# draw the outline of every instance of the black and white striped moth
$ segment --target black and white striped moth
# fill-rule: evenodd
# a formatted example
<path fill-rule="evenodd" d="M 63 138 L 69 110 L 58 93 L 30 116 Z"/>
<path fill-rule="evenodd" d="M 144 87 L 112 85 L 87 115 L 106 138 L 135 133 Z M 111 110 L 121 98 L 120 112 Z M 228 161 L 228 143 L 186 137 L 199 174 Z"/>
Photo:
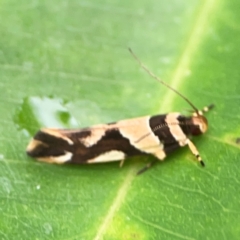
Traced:
<path fill-rule="evenodd" d="M 66 163 L 88 164 L 95 163 L 100 163 L 112 161 L 121 161 L 120 166 L 127 157 L 150 154 L 154 156 L 155 160 L 138 172 L 138 174 L 142 173 L 159 160 L 164 160 L 167 155 L 179 148 L 187 145 L 192 153 L 204 167 L 204 164 L 197 149 L 193 143 L 188 137 L 195 136 L 205 133 L 208 127 L 208 123 L 204 113 L 213 107 L 213 105 L 206 107 L 202 110 L 198 110 L 189 100 L 176 90 L 171 87 L 161 80 L 148 70 L 130 50 L 130 51 L 139 63 L 151 76 L 183 98 L 194 110 L 191 116 L 182 116 L 179 112 L 175 112 L 153 116 L 147 116 L 119 121 L 113 123 L 96 125 L 88 128 L 78 129 L 54 129 L 44 128 L 38 131 L 27 147 L 26 153 L 32 157 L 44 162 L 61 164 Z"/>

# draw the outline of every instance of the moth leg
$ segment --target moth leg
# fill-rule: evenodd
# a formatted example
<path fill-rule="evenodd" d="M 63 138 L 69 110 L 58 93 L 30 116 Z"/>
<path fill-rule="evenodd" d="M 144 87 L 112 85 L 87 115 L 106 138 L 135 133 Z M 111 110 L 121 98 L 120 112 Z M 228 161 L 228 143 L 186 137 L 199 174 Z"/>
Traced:
<path fill-rule="evenodd" d="M 156 148 L 154 153 L 151 153 L 158 159 L 156 159 L 153 161 L 149 163 L 144 167 L 137 172 L 137 175 L 139 175 L 146 171 L 147 170 L 160 160 L 160 161 L 164 160 L 165 156 L 166 158 L 166 153 L 164 152 L 162 148 L 158 147 L 159 148 Z"/>
<path fill-rule="evenodd" d="M 122 159 L 120 162 L 119 168 L 120 167 L 121 168 L 123 166 L 125 159 Z"/>
<path fill-rule="evenodd" d="M 186 142 L 193 155 L 194 155 L 203 167 L 205 166 L 204 162 L 203 162 L 197 149 L 195 145 L 188 139 L 187 142 Z"/>
<path fill-rule="evenodd" d="M 144 167 L 137 172 L 137 175 L 139 175 L 146 171 L 156 163 L 159 161 L 156 159 L 155 160 L 149 163 Z"/>

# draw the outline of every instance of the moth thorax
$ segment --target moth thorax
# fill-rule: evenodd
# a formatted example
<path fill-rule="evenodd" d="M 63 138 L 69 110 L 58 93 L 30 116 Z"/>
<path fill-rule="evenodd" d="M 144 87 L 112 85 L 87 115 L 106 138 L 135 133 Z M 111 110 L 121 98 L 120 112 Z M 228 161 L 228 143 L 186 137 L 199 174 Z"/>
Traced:
<path fill-rule="evenodd" d="M 193 125 L 191 127 L 191 134 L 194 135 L 199 135 L 205 133 L 207 131 L 208 125 L 207 119 L 203 116 L 202 115 L 192 116 L 192 121 Z"/>

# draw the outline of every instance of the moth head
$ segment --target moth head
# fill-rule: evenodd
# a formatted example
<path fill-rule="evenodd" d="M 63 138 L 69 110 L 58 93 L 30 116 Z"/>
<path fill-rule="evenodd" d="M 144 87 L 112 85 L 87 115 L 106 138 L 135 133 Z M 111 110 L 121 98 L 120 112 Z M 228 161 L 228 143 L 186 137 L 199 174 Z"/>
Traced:
<path fill-rule="evenodd" d="M 213 108 L 214 108 L 214 104 L 210 104 L 209 106 L 205 107 L 201 110 L 196 110 L 193 114 L 192 119 L 191 117 L 192 123 L 191 131 L 192 135 L 198 135 L 202 134 L 206 132 L 208 128 L 208 123 L 207 119 L 204 115 L 204 113 L 206 113 Z"/>
<path fill-rule="evenodd" d="M 192 124 L 191 131 L 192 135 L 198 135 L 202 134 L 206 132 L 208 128 L 208 122 L 205 116 L 199 114 L 195 115 L 195 113 L 192 118 Z"/>

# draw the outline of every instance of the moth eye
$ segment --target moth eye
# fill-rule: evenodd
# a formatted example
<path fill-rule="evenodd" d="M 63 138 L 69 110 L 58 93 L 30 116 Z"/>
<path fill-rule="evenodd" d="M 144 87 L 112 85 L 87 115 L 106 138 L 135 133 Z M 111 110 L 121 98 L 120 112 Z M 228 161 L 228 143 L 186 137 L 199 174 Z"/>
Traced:
<path fill-rule="evenodd" d="M 192 126 L 191 131 L 192 135 L 198 135 L 202 134 L 202 131 L 201 131 L 199 126 L 193 125 L 192 124 L 193 128 Z"/>

